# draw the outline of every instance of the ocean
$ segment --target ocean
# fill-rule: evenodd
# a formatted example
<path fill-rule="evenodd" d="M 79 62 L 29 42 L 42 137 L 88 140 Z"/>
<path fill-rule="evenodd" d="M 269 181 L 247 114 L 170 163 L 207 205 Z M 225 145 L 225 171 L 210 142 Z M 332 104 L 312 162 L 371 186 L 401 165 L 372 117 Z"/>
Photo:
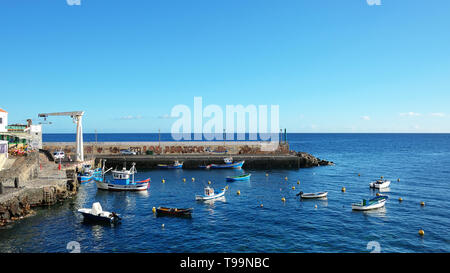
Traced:
<path fill-rule="evenodd" d="M 94 182 L 81 186 L 77 197 L 61 204 L 36 210 L 36 216 L 26 218 L 0 230 L 0 252 L 68 252 L 68 244 L 79 244 L 81 252 L 272 252 L 280 253 L 293 252 L 371 252 L 371 245 L 378 245 L 381 252 L 450 252 L 450 198 L 450 134 L 287 134 L 291 150 L 307 152 L 322 159 L 333 161 L 336 165 L 296 170 L 253 170 L 249 169 L 233 170 L 138 170 L 137 178 L 150 177 L 152 181 L 148 193 L 98 191 Z M 375 196 L 378 191 L 371 190 L 368 184 L 381 176 L 393 181 L 387 192 L 382 192 L 389 197 L 385 208 L 369 212 L 356 212 L 351 210 L 351 204 Z M 114 211 L 122 215 L 122 223 L 116 226 L 86 224 L 76 211 L 80 208 L 89 207 L 96 201 L 100 202 L 105 210 Z M 157 206 L 194 207 L 192 219 L 157 217 L 152 213 L 152 208 Z M 224 200 L 208 204 L 196 202 L 194 196 L 202 193 L 209 180 L 216 191 L 229 184 L 229 189 Z M 97 134 L 97 141 L 158 141 L 158 134 Z M 299 191 L 308 192 L 329 191 L 328 199 L 324 201 L 302 201 L 296 195 Z M 251 181 L 226 183 L 225 176 L 251 172 Z M 44 135 L 44 141 L 75 141 L 75 135 Z M 84 141 L 95 141 L 95 134 L 85 134 Z M 170 134 L 161 134 L 161 141 L 170 140 Z M 420 228 L 426 232 L 424 236 L 417 235 Z"/>

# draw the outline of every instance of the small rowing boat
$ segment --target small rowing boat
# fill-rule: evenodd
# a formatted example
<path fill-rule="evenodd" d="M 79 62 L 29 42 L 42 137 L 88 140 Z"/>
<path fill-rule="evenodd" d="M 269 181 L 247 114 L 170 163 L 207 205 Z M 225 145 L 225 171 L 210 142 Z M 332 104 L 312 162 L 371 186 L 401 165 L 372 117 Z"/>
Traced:
<path fill-rule="evenodd" d="M 82 214 L 85 220 L 95 221 L 102 222 L 108 222 L 112 223 L 120 221 L 121 219 L 118 214 L 117 214 L 113 212 L 103 211 L 101 206 L 99 202 L 95 202 L 94 204 L 93 202 L 92 208 L 84 208 L 78 209 L 78 212 Z"/>
<path fill-rule="evenodd" d="M 179 163 L 181 162 L 176 161 L 172 164 L 158 164 L 157 166 L 162 169 L 177 169 L 182 168 L 183 164 L 183 162 Z"/>
<path fill-rule="evenodd" d="M 193 209 L 194 208 L 174 208 L 162 207 L 158 207 L 156 210 L 157 216 L 166 216 L 185 217 L 191 217 L 191 216 Z"/>
<path fill-rule="evenodd" d="M 249 180 L 251 176 L 251 175 L 249 172 L 248 174 L 244 174 L 239 176 L 228 176 L 226 179 L 226 181 L 231 182 L 236 181 L 240 181 Z"/>
<path fill-rule="evenodd" d="M 360 203 L 356 203 L 352 204 L 352 209 L 354 210 L 363 211 L 380 208 L 384 206 L 388 197 L 389 196 L 378 196 L 374 198 L 373 198 L 368 201 L 365 199 Z"/>
<path fill-rule="evenodd" d="M 392 181 L 381 179 L 374 181 L 369 184 L 370 188 L 375 188 L 380 189 L 389 187 L 389 186 L 391 182 Z"/>
<path fill-rule="evenodd" d="M 296 195 L 299 196 L 303 199 L 312 199 L 327 198 L 327 196 L 328 192 L 324 192 L 310 193 L 305 193 L 301 192 Z"/>
<path fill-rule="evenodd" d="M 221 192 L 217 193 L 214 192 L 214 189 L 208 186 L 208 187 L 205 188 L 205 192 L 203 196 L 199 195 L 196 195 L 195 197 L 196 201 L 205 201 L 219 198 L 223 196 L 224 196 L 226 190 L 224 189 L 221 190 Z"/>

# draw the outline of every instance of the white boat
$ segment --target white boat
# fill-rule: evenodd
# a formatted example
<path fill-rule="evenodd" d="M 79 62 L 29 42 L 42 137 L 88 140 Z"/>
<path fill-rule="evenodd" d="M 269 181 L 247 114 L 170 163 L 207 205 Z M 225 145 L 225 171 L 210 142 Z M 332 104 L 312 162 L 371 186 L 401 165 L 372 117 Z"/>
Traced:
<path fill-rule="evenodd" d="M 378 196 L 368 201 L 364 199 L 362 203 L 356 203 L 352 204 L 352 209 L 354 210 L 363 211 L 375 209 L 383 207 L 385 205 L 386 201 L 389 198 L 386 196 Z"/>
<path fill-rule="evenodd" d="M 104 180 L 104 172 L 102 179 L 96 180 L 97 187 L 98 189 L 114 191 L 143 191 L 147 190 L 150 184 L 150 178 L 140 181 L 136 181 L 134 176 L 136 172 L 135 163 L 133 163 L 132 167 L 127 171 L 125 167 L 120 171 L 116 170 L 112 171 L 113 180 Z"/>
<path fill-rule="evenodd" d="M 392 181 L 380 179 L 378 180 L 377 180 L 373 182 L 369 183 L 370 188 L 375 188 L 380 189 L 389 187 L 389 186 L 391 182 Z"/>
<path fill-rule="evenodd" d="M 310 193 L 306 193 L 300 192 L 300 193 L 296 195 L 299 196 L 303 199 L 312 199 L 327 198 L 328 192 L 324 192 Z"/>
<path fill-rule="evenodd" d="M 82 214 L 85 220 L 97 221 L 116 222 L 121 220 L 121 219 L 118 214 L 117 214 L 113 212 L 103 211 L 101 206 L 99 202 L 95 202 L 94 204 L 93 202 L 92 208 L 84 208 L 78 209 L 78 212 Z"/>
<path fill-rule="evenodd" d="M 221 192 L 217 193 L 214 192 L 214 189 L 208 186 L 208 187 L 205 188 L 205 193 L 203 196 L 199 195 L 196 195 L 195 197 L 196 201 L 203 201 L 215 199 L 222 197 L 225 194 L 226 190 L 224 189 L 221 190 Z"/>

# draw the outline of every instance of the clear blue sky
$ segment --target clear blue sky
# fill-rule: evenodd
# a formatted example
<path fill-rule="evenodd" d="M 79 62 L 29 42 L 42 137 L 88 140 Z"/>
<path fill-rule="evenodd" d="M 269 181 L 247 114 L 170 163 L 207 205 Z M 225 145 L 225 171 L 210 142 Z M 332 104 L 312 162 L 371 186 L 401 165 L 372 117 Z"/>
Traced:
<path fill-rule="evenodd" d="M 173 120 L 159 117 L 169 114 L 174 105 L 184 104 L 193 107 L 193 96 L 203 96 L 203 104 L 231 104 L 280 105 L 280 126 L 291 132 L 450 132 L 450 0 L 381 0 L 381 5 L 368 5 L 366 0 L 177 0 L 81 0 L 81 6 L 69 6 L 65 0 L 0 0 L 0 107 L 8 111 L 10 122 L 23 122 L 30 117 L 37 119 L 37 112 L 85 110 L 84 132 L 158 132 L 169 132 Z M 45 132 L 76 132 L 70 118 L 51 118 L 53 124 L 45 126 Z"/>

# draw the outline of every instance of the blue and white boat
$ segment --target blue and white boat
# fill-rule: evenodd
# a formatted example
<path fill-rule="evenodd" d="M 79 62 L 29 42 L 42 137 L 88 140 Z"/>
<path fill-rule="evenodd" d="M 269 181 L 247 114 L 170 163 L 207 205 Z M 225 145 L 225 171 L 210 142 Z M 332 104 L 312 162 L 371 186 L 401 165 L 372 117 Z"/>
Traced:
<path fill-rule="evenodd" d="M 233 162 L 233 161 L 232 157 L 228 157 L 224 159 L 224 163 L 226 164 L 211 164 L 207 166 L 208 168 L 215 169 L 230 169 L 228 168 L 237 169 L 241 169 L 245 161 L 244 160 L 236 162 Z"/>
<path fill-rule="evenodd" d="M 165 169 L 178 169 L 182 168 L 183 164 L 183 162 L 180 162 L 176 160 L 173 164 L 160 164 L 156 165 L 160 168 Z"/>
<path fill-rule="evenodd" d="M 89 164 L 83 164 L 82 167 L 81 171 L 78 173 L 77 178 L 80 184 L 84 184 L 89 182 L 93 180 L 95 171 L 90 168 L 93 167 Z"/>
<path fill-rule="evenodd" d="M 103 179 L 96 180 L 97 188 L 102 190 L 119 191 L 146 191 L 150 185 L 150 178 L 143 180 L 139 181 L 135 181 L 135 174 L 137 171 L 135 167 L 135 163 L 133 163 L 131 168 L 127 171 L 125 167 L 120 171 L 116 170 L 112 171 L 113 180 L 106 180 L 103 173 Z"/>
<path fill-rule="evenodd" d="M 251 176 L 251 175 L 249 172 L 248 174 L 244 174 L 239 176 L 228 176 L 226 179 L 226 181 L 231 182 L 238 181 L 242 181 L 249 180 Z"/>
<path fill-rule="evenodd" d="M 360 203 L 356 203 L 352 204 L 352 209 L 354 210 L 363 211 L 380 208 L 384 206 L 385 206 L 386 201 L 388 198 L 388 196 L 378 196 L 376 197 L 371 199 L 367 201 L 366 199 L 362 199 L 364 200 Z"/>
<path fill-rule="evenodd" d="M 219 198 L 225 195 L 226 190 L 224 187 L 219 193 L 215 193 L 213 188 L 212 188 L 208 186 L 204 189 L 205 191 L 204 195 L 196 195 L 195 197 L 196 201 L 205 201 Z"/>

